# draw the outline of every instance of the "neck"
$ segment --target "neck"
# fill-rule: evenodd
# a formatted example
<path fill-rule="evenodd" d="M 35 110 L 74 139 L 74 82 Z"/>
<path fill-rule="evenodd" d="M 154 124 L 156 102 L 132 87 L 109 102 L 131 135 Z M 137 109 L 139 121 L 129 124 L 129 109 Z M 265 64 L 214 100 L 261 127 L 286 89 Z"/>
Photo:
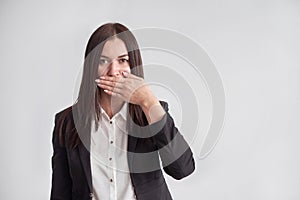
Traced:
<path fill-rule="evenodd" d="M 100 103 L 101 107 L 103 108 L 109 117 L 110 119 L 118 112 L 119 112 L 122 107 L 124 103 L 125 102 L 121 99 L 117 97 L 114 97 L 109 95 L 104 92 L 101 91 L 100 96 L 101 94 Z"/>

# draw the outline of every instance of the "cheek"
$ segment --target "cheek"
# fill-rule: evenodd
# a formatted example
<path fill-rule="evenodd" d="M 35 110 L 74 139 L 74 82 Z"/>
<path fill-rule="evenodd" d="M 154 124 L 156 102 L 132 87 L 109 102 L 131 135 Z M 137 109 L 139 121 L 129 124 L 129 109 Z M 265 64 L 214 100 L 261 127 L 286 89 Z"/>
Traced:
<path fill-rule="evenodd" d="M 124 71 L 130 73 L 131 73 L 131 70 L 129 66 L 127 67 L 122 71 Z"/>
<path fill-rule="evenodd" d="M 98 67 L 98 76 L 102 76 L 107 74 L 109 70 L 109 67 L 105 67 L 100 65 Z M 124 71 L 130 73 L 131 73 L 131 70 L 129 64 L 128 66 L 124 66 L 119 70 Z"/>
<path fill-rule="evenodd" d="M 130 73 L 131 73 L 131 70 L 129 62 L 127 63 L 122 66 L 122 71 L 124 71 Z"/>
<path fill-rule="evenodd" d="M 106 74 L 108 70 L 106 69 L 108 68 L 100 65 L 98 67 L 98 76 L 101 76 Z"/>

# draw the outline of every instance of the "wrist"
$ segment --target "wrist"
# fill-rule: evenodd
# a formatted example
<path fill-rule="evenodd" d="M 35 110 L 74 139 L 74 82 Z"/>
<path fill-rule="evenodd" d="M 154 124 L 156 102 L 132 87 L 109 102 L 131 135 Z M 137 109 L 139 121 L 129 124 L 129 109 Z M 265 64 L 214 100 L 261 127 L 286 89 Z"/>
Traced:
<path fill-rule="evenodd" d="M 143 110 L 150 110 L 152 106 L 153 107 L 155 105 L 160 105 L 160 104 L 157 98 L 155 96 L 153 97 L 144 99 L 141 103 L 140 105 Z"/>
<path fill-rule="evenodd" d="M 146 100 L 140 105 L 144 113 L 145 114 L 149 124 L 151 124 L 160 120 L 161 120 L 165 113 L 165 111 L 156 97 L 154 95 L 154 98 L 149 98 Z"/>

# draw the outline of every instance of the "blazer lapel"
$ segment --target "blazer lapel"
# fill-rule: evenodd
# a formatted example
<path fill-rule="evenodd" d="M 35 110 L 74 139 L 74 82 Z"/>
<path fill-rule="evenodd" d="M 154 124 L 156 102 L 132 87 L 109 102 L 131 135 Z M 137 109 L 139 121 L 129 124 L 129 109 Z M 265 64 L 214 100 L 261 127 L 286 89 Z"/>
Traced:
<path fill-rule="evenodd" d="M 82 142 L 79 144 L 78 148 L 81 161 L 85 175 L 86 176 L 88 185 L 91 192 L 93 191 L 92 183 L 91 164 L 90 160 L 91 140 L 91 124 L 90 124 L 86 127 L 89 127 L 81 130 L 80 133 L 84 133 L 84 135 L 81 135 L 80 138 Z"/>
<path fill-rule="evenodd" d="M 92 186 L 92 179 L 91 170 L 90 157 L 90 153 L 88 149 L 81 143 L 78 147 L 80 157 L 84 172 L 87 179 L 87 181 L 90 191 L 93 191 Z"/>
<path fill-rule="evenodd" d="M 135 153 L 135 149 L 137 142 L 137 138 L 132 136 L 129 133 L 128 135 L 128 143 L 127 152 L 128 164 L 130 172 L 134 172 L 133 165 L 133 158 Z"/>
<path fill-rule="evenodd" d="M 127 155 L 129 170 L 132 174 L 135 170 L 134 169 L 133 162 L 133 158 L 134 156 L 138 138 L 133 136 L 133 128 L 131 120 L 128 120 L 130 116 L 129 117 L 129 113 L 127 116 L 127 128 L 128 134 L 127 151 Z"/>

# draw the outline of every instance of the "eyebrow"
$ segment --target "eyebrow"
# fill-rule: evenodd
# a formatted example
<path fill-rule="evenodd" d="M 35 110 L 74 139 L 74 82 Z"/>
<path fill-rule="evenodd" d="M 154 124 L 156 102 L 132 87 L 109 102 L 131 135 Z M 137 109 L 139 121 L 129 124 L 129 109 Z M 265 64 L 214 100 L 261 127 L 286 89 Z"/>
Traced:
<path fill-rule="evenodd" d="M 123 57 L 128 56 L 128 54 L 124 54 L 117 57 L 119 58 Z M 110 59 L 108 56 L 102 55 L 100 56 L 102 57 Z"/>

